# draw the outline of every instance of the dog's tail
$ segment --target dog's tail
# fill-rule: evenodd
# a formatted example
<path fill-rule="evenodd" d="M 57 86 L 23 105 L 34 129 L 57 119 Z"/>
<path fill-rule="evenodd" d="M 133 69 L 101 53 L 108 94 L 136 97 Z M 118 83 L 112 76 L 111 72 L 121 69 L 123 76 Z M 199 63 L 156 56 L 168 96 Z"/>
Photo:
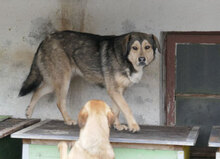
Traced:
<path fill-rule="evenodd" d="M 23 83 L 18 96 L 24 96 L 26 95 L 37 88 L 40 84 L 43 79 L 42 74 L 41 76 L 40 71 L 37 65 L 36 61 L 39 49 L 41 45 L 40 45 L 34 57 L 32 65 L 28 76 L 24 82 Z"/>

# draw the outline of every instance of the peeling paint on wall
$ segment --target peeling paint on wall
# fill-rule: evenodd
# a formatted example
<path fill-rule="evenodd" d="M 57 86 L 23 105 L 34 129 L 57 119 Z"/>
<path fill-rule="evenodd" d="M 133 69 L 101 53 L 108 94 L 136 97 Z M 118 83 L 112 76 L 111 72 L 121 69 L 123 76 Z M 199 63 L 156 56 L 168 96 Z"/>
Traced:
<path fill-rule="evenodd" d="M 13 67 L 17 69 L 20 68 L 25 67 L 23 68 L 30 67 L 33 59 L 34 53 L 29 50 L 25 49 L 17 49 L 17 51 L 13 54 L 12 55 L 10 58 L 12 60 L 10 60 L 11 62 Z"/>
<path fill-rule="evenodd" d="M 122 28 L 122 32 L 126 33 L 131 32 L 136 30 L 136 28 L 135 24 L 131 21 L 127 19 L 121 23 Z"/>
<path fill-rule="evenodd" d="M 69 1 L 60 1 L 61 3 L 61 17 L 60 21 L 61 25 L 60 29 L 63 30 L 72 30 L 73 26 L 72 22 L 71 18 L 72 20 L 72 16 L 71 12 L 73 8 L 73 2 L 72 2 L 68 0 Z"/>
<path fill-rule="evenodd" d="M 145 121 L 145 119 L 143 115 L 138 115 L 136 118 L 137 121 Z"/>
<path fill-rule="evenodd" d="M 53 103 L 54 102 L 56 98 L 55 99 L 55 94 L 53 93 L 49 94 L 48 95 L 47 101 L 50 103 Z"/>
<path fill-rule="evenodd" d="M 135 102 L 137 102 L 139 104 L 144 104 L 145 103 L 142 97 L 141 96 L 137 96 L 136 98 L 135 96 Z"/>
<path fill-rule="evenodd" d="M 41 17 L 37 18 L 31 21 L 31 27 L 30 32 L 28 36 L 28 41 L 30 45 L 38 45 L 47 35 L 56 31 L 55 27 L 49 18 L 44 18 Z"/>
<path fill-rule="evenodd" d="M 60 1 L 61 5 L 61 25 L 60 29 L 63 30 L 71 30 L 80 31 L 84 31 L 84 24 L 85 14 L 87 2 L 87 0 L 78 0 L 74 1 L 68 0 L 64 0 L 66 1 Z"/>

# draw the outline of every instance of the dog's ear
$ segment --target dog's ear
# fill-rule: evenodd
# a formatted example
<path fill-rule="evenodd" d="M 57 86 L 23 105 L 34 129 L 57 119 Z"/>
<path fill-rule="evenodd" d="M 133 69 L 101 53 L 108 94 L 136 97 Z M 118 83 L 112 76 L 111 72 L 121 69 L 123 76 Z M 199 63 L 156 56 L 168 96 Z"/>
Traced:
<path fill-rule="evenodd" d="M 115 120 L 115 116 L 113 112 L 111 111 L 113 110 L 109 111 L 108 111 L 107 115 L 109 127 L 111 127 L 111 125 L 113 125 Z"/>
<path fill-rule="evenodd" d="M 154 52 L 155 51 L 157 47 L 159 53 L 161 53 L 161 50 L 158 38 L 154 35 L 152 33 L 153 45 Z"/>
<path fill-rule="evenodd" d="M 129 34 L 125 36 L 122 41 L 122 44 L 123 56 L 127 56 L 128 55 L 129 47 L 129 43 L 131 36 L 130 34 Z"/>
<path fill-rule="evenodd" d="M 80 128 L 84 127 L 86 123 L 88 116 L 88 111 L 85 107 L 83 108 L 82 108 L 78 116 L 78 124 Z"/>
<path fill-rule="evenodd" d="M 126 34 L 122 36 L 120 36 L 120 37 L 116 39 L 115 44 L 115 48 L 116 50 L 120 50 L 120 53 L 121 51 L 123 57 L 127 56 L 129 49 L 129 43 L 131 36 L 130 34 Z"/>

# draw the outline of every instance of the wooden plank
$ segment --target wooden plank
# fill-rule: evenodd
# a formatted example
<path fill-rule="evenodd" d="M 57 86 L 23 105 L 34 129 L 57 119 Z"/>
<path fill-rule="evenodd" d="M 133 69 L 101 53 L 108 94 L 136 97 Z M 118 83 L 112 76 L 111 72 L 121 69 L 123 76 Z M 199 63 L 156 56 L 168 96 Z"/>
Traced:
<path fill-rule="evenodd" d="M 214 98 L 215 99 L 217 99 L 215 98 L 220 99 L 220 95 L 218 94 L 184 94 L 178 93 L 174 96 L 179 97 L 188 97 L 193 98 L 191 97 L 205 98 L 209 98 L 213 99 Z"/>
<path fill-rule="evenodd" d="M 215 159 L 220 159 L 220 148 L 218 148 L 215 155 Z"/>
<path fill-rule="evenodd" d="M 194 127 L 193 126 L 189 134 L 188 135 L 187 139 L 185 139 L 189 142 L 193 143 L 194 146 L 196 144 L 196 140 L 194 139 L 197 139 L 199 134 L 200 133 L 198 133 L 200 128 L 197 126 Z"/>
<path fill-rule="evenodd" d="M 114 148 L 115 155 L 115 159 L 133 159 L 135 158 L 140 159 L 144 159 L 148 158 L 153 159 L 183 159 L 185 158 L 180 158 L 184 156 L 184 152 L 182 151 L 161 150 L 147 150 L 139 149 L 121 148 Z M 59 154 L 57 146 L 39 145 L 30 145 L 29 148 L 29 159 L 59 159 Z"/>
<path fill-rule="evenodd" d="M 210 146 L 208 147 L 220 147 L 220 126 L 213 126 L 211 132 L 208 145 Z"/>
<path fill-rule="evenodd" d="M 190 127 L 177 127 L 157 126 L 141 126 L 141 131 L 135 134 L 132 134 L 126 131 L 123 132 L 119 132 L 115 130 L 112 130 L 111 133 L 110 141 L 113 142 L 132 143 L 140 143 L 153 144 L 172 145 L 186 145 L 190 146 L 194 145 L 197 138 L 197 136 L 192 136 L 190 137 L 195 137 L 190 139 L 188 137 L 190 133 L 192 128 Z M 194 133 L 198 134 L 198 129 L 195 129 Z"/>
<path fill-rule="evenodd" d="M 16 131 L 17 131 L 28 126 L 40 121 L 39 119 L 17 119 L 11 118 L 13 119 L 8 119 L 2 122 L 0 122 L 0 138 L 2 138 L 15 132 Z"/>
<path fill-rule="evenodd" d="M 184 159 L 184 151 L 177 151 L 159 150 L 147 150 L 137 149 L 119 148 L 115 148 L 114 150 L 115 154 L 115 158 L 118 159 L 136 159 L 134 158 L 141 159 L 174 159 Z M 180 152 L 182 153 L 180 154 L 179 152 Z M 182 157 L 183 157 L 183 158 L 179 158 Z M 178 155 L 179 154 L 179 157 Z"/>
<path fill-rule="evenodd" d="M 110 141 L 113 143 L 127 143 L 132 144 L 130 143 L 143 144 L 150 144 L 173 145 L 179 145 L 192 146 L 195 144 L 198 134 L 198 128 L 186 127 L 177 127 L 157 126 L 141 126 L 141 131 L 137 133 L 131 133 L 127 131 L 122 131 L 120 132 L 113 129 L 111 131 Z M 22 130 L 11 135 L 14 138 L 32 139 L 51 140 L 77 140 L 79 136 L 79 128 L 76 126 L 69 126 L 64 124 L 63 121 L 54 120 L 48 121 L 49 120 L 42 122 Z"/>
<path fill-rule="evenodd" d="M 59 154 L 59 152 L 57 146 L 40 145 L 29 145 L 29 156 L 28 156 L 29 158 L 27 159 L 60 159 Z"/>
<path fill-rule="evenodd" d="M 23 144 L 22 151 L 22 159 L 29 159 L 29 144 Z"/>
<path fill-rule="evenodd" d="M 216 159 L 220 159 L 220 152 L 216 152 Z"/>
<path fill-rule="evenodd" d="M 11 116 L 7 115 L 0 115 L 0 122 L 1 122 L 9 118 L 11 118 Z"/>
<path fill-rule="evenodd" d="M 213 147 L 191 147 L 190 152 L 190 157 L 194 159 L 194 158 L 199 159 L 199 158 L 206 159 L 214 159 L 215 157 L 216 151 L 217 149 Z"/>
<path fill-rule="evenodd" d="M 192 147 L 184 146 L 183 149 L 184 155 L 184 159 L 190 159 L 190 148 Z"/>
<path fill-rule="evenodd" d="M 42 121 L 33 125 L 23 129 L 15 133 L 11 134 L 11 137 L 14 138 L 20 138 L 21 135 L 22 137 L 24 133 L 25 134 L 30 130 L 32 130 L 41 126 L 42 125 L 43 125 L 49 122 L 51 120 L 46 120 Z M 24 136 L 26 135 L 24 135 L 23 140 L 24 139 L 29 135 Z"/>
<path fill-rule="evenodd" d="M 65 125 L 63 121 L 55 120 L 46 120 L 31 126 L 27 128 L 17 132 L 11 135 L 12 138 L 34 139 L 55 140 L 77 140 L 79 135 L 79 130 L 78 126 L 73 126 Z"/>
<path fill-rule="evenodd" d="M 171 150 L 180 151 L 184 150 L 184 147 L 182 146 L 167 145 L 153 144 L 144 144 L 128 143 L 130 144 L 124 143 L 114 143 L 116 142 L 110 144 L 114 147 L 112 148 L 131 148 L 140 149 L 157 150 Z M 42 145 L 59 145 L 57 144 L 61 141 L 59 140 L 47 140 L 31 139 L 23 139 L 23 144 L 27 144 Z M 70 146 L 74 145 L 75 141 L 65 140 L 61 140 L 67 142 L 68 145 Z"/>

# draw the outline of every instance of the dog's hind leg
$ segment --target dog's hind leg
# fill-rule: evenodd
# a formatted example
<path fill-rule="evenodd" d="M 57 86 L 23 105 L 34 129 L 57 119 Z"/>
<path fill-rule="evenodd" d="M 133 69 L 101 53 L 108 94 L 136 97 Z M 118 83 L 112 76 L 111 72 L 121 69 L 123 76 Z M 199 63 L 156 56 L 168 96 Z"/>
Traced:
<path fill-rule="evenodd" d="M 68 156 L 67 151 L 68 151 L 68 147 L 66 142 L 61 142 L 58 144 L 58 148 L 60 153 L 60 159 L 68 159 L 67 156 Z"/>
<path fill-rule="evenodd" d="M 67 76 L 64 76 L 59 84 L 57 84 L 57 88 L 56 86 L 55 90 L 57 97 L 57 105 L 64 119 L 64 122 L 68 125 L 76 125 L 77 123 L 77 122 L 71 119 L 67 112 L 66 107 L 66 100 L 69 87 L 70 83 L 71 77 L 70 75 L 65 75 Z"/>
<path fill-rule="evenodd" d="M 27 118 L 31 118 L 34 108 L 38 100 L 43 96 L 47 94 L 52 92 L 53 90 L 48 84 L 44 83 L 39 87 L 37 89 L 33 94 L 31 101 L 29 105 L 26 109 L 26 116 Z"/>

